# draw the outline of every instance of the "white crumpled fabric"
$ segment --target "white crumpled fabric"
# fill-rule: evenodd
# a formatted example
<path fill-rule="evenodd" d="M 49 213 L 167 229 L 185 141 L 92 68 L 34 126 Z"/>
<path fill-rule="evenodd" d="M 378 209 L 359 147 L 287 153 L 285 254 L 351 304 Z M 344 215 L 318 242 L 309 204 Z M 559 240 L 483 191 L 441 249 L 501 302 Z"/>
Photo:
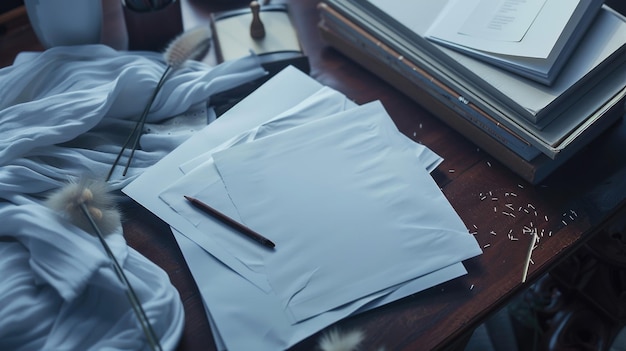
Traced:
<path fill-rule="evenodd" d="M 104 45 L 58 47 L 19 58 L 14 65 L 0 69 L 0 221 L 0 350 L 148 350 L 145 337 L 123 289 L 96 237 L 82 231 L 42 204 L 48 192 L 65 185 L 68 180 L 87 176 L 104 178 L 117 153 L 144 107 L 165 67 L 161 54 L 116 51 Z M 263 71 L 255 57 L 251 57 L 211 67 L 198 62 L 189 62 L 166 81 L 155 101 L 148 117 L 148 124 L 166 126 L 159 129 L 167 131 L 167 121 L 210 99 L 212 95 L 263 75 Z M 184 314 L 179 296 L 165 272 L 126 244 L 121 229 L 106 238 L 139 298 L 165 350 L 174 350 L 182 333 Z M 110 183 L 113 189 L 120 189 L 194 132 L 180 133 L 180 127 L 176 132 L 152 134 L 135 155 L 127 176 L 122 178 L 118 172 Z"/>

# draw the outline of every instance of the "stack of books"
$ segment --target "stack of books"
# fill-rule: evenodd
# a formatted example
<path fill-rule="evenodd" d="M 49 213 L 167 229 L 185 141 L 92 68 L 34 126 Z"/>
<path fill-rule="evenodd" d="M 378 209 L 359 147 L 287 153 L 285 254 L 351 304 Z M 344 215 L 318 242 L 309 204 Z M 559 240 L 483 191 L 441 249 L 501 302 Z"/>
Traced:
<path fill-rule="evenodd" d="M 421 0 L 408 2 L 399 0 L 325 0 L 318 5 L 321 18 L 319 28 L 324 40 L 339 51 L 390 83 L 409 96 L 523 178 L 534 184 L 540 182 L 574 154 L 615 123 L 623 119 L 626 90 L 626 18 L 597 0 L 563 1 L 552 0 L 521 2 L 490 0 Z M 556 11 L 567 19 L 554 21 Z"/>

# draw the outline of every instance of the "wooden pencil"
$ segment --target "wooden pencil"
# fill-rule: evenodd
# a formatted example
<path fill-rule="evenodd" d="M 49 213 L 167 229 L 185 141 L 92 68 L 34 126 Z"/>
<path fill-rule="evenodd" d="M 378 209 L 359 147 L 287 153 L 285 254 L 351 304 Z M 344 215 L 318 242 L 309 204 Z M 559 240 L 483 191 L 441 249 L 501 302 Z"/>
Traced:
<path fill-rule="evenodd" d="M 240 223 L 224 214 L 198 199 L 185 195 L 184 197 L 195 207 L 225 224 L 229 225 L 231 228 L 235 229 L 241 233 L 263 245 L 270 248 L 275 248 L 275 244 L 270 240 L 248 227 Z"/>

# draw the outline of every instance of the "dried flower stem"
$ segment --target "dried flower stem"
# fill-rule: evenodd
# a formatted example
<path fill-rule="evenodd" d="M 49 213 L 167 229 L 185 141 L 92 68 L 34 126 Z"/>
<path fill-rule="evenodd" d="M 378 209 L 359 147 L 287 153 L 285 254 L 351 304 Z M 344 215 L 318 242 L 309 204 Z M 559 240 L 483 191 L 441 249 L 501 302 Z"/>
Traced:
<path fill-rule="evenodd" d="M 109 180 L 129 143 L 133 140 L 130 154 L 123 172 L 123 176 L 126 175 L 135 152 L 138 146 L 139 142 L 148 114 L 157 95 L 164 83 L 169 73 L 179 68 L 188 60 L 197 58 L 209 48 L 211 33 L 209 29 L 201 26 L 197 28 L 184 32 L 171 42 L 165 52 L 164 56 L 167 66 L 155 88 L 141 116 L 119 152 L 108 173 L 105 181 Z"/>
<path fill-rule="evenodd" d="M 112 265 L 116 274 L 124 286 L 128 298 L 134 311 L 137 316 L 149 344 L 152 350 L 158 351 L 162 350 L 159 340 L 155 333 L 147 316 L 138 298 L 115 256 L 104 238 L 103 234 L 93 218 L 89 210 L 83 201 L 79 205 L 79 207 L 89 222 L 101 243 L 108 257 L 111 259 Z"/>
<path fill-rule="evenodd" d="M 168 74 L 171 70 L 173 66 L 168 65 L 163 73 L 140 118 L 136 123 L 134 128 L 127 138 L 110 169 L 105 181 L 108 181 L 113 173 L 115 168 L 124 152 L 129 145 L 130 141 L 134 138 L 133 144 L 131 149 L 131 153 L 129 156 L 123 172 L 123 176 L 126 175 L 132 159 L 137 148 L 140 137 L 147 118 L 148 113 L 158 93 L 163 85 Z"/>
<path fill-rule="evenodd" d="M 131 161 L 138 146 L 138 143 L 144 126 L 146 121 L 148 112 L 152 105 L 165 80 L 165 79 L 172 68 L 172 66 L 168 65 L 165 70 L 158 83 L 150 99 L 148 104 L 144 110 L 142 115 L 132 134 L 135 134 L 135 138 L 131 149 L 131 153 L 129 157 L 123 172 L 123 176 L 125 176 L 128 170 Z"/>

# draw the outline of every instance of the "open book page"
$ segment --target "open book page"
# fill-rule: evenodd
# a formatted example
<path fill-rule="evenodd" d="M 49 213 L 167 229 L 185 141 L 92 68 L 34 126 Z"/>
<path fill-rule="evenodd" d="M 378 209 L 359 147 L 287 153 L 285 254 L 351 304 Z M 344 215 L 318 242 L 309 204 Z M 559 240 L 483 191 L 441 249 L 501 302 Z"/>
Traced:
<path fill-rule="evenodd" d="M 500 91 L 504 97 L 512 100 L 525 108 L 527 113 L 537 116 L 543 116 L 556 110 L 558 100 L 569 96 L 576 95 L 571 87 L 582 84 L 587 79 L 591 72 L 613 55 L 618 50 L 623 50 L 626 40 L 626 22 L 614 12 L 603 9 L 571 57 L 559 76 L 550 87 L 503 71 L 493 66 L 450 49 L 440 47 L 445 53 L 489 84 Z M 547 124 L 541 122 L 541 117 L 533 121 L 541 128 Z M 617 60 L 623 63 L 623 58 Z"/>
<path fill-rule="evenodd" d="M 616 51 L 623 50 L 626 43 L 626 23 L 622 16 L 604 6 L 594 21 L 554 83 L 549 86 L 527 79 L 438 44 L 431 46 L 423 45 L 413 50 L 444 53 L 459 72 L 477 85 L 496 96 L 505 104 L 531 122 L 536 123 L 549 114 L 554 115 L 554 111 L 560 102 L 575 90 L 571 88 L 603 63 L 615 59 L 609 65 L 616 65 L 624 60 L 614 55 Z M 438 16 L 452 0 L 420 0 L 408 2 L 401 0 L 365 0 L 359 1 L 375 7 L 393 19 L 396 23 L 385 24 L 391 29 L 400 31 L 399 27 L 422 38 Z"/>
<path fill-rule="evenodd" d="M 425 36 L 440 42 L 460 49 L 470 48 L 497 54 L 539 58 L 547 58 L 561 36 L 580 0 L 454 0 L 449 2 L 445 9 L 441 12 L 434 24 L 428 30 Z"/>
<path fill-rule="evenodd" d="M 408 7 L 419 11 L 423 11 L 431 16 L 419 15 L 426 20 L 416 25 L 417 19 L 408 19 L 411 24 L 407 27 L 421 36 L 439 44 L 480 59 L 494 65 L 545 85 L 552 85 L 574 49 L 586 32 L 602 5 L 602 0 L 530 0 L 526 1 L 512 0 L 456 0 L 442 1 L 439 7 L 434 6 L 432 0 L 425 0 L 400 4 L 392 0 L 390 4 L 374 0 L 370 2 L 397 20 L 415 12 L 409 11 Z M 396 15 L 403 7 L 405 14 Z"/>

